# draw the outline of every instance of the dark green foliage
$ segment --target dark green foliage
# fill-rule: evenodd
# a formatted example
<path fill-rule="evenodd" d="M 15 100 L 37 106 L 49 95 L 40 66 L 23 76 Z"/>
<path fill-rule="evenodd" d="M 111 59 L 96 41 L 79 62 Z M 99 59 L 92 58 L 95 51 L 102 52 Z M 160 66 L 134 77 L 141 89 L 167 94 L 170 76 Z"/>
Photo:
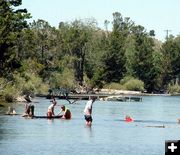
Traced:
<path fill-rule="evenodd" d="M 130 21 L 129 18 L 123 18 L 120 13 L 116 12 L 113 15 L 114 20 L 113 21 L 113 30 L 111 34 L 109 36 L 109 46 L 107 51 L 104 55 L 102 60 L 103 62 L 104 73 L 103 74 L 103 80 L 109 83 L 110 81 L 116 82 L 123 78 L 123 74 L 124 75 L 126 71 L 125 62 L 126 64 L 125 50 L 124 45 L 125 47 L 125 41 L 129 34 L 130 34 L 130 30 L 133 25 L 133 22 Z"/>
<path fill-rule="evenodd" d="M 169 37 L 163 44 L 154 39 L 155 32 L 152 29 L 148 34 L 143 26 L 137 25 L 127 17 L 123 18 L 121 14 L 117 12 L 113 13 L 112 31 L 108 31 L 109 21 L 105 21 L 105 30 L 98 28 L 95 19 L 81 20 L 74 20 L 72 23 L 60 22 L 59 28 L 52 27 L 47 21 L 40 19 L 29 24 L 26 21 L 30 16 L 26 9 L 19 9 L 15 10 L 14 8 L 21 5 L 21 0 L 0 0 L 0 75 L 8 84 L 11 80 L 11 84 L 5 85 L 2 81 L 3 88 L 0 87 L 0 95 L 5 94 L 8 100 L 14 99 L 12 93 L 16 95 L 30 93 L 42 93 L 47 91 L 49 87 L 57 88 L 64 87 L 73 90 L 79 85 L 89 87 L 97 87 L 102 88 L 106 86 L 122 89 L 136 90 L 141 91 L 145 89 L 149 92 L 160 92 L 166 90 L 175 84 L 178 84 L 180 76 L 180 36 L 175 37 L 177 38 Z M 121 83 L 126 80 L 127 82 Z M 174 88 L 170 90 L 176 90 Z"/>
<path fill-rule="evenodd" d="M 180 38 L 178 35 L 178 37 L 174 39 L 173 37 L 168 39 L 163 45 L 162 47 L 163 59 L 163 79 L 164 83 L 163 84 L 167 86 L 167 84 L 171 82 L 175 82 L 176 78 L 180 78 Z"/>
<path fill-rule="evenodd" d="M 145 84 L 145 90 L 146 88 L 148 92 L 152 92 L 154 88 L 153 89 L 153 85 L 152 80 L 153 80 L 155 76 L 153 61 L 153 56 L 154 48 L 153 50 L 154 44 L 152 38 L 149 37 L 142 26 L 137 26 L 133 28 L 133 32 L 135 43 L 134 59 L 132 64 L 132 68 L 134 76 L 138 78 L 144 82 Z"/>
<path fill-rule="evenodd" d="M 70 24 L 66 24 L 60 23 L 59 28 L 63 43 L 63 52 L 73 58 L 72 65 L 74 69 L 74 73 L 76 80 L 81 86 L 83 82 L 84 70 L 85 61 L 85 57 L 88 51 L 87 50 L 89 44 L 88 43 L 90 40 L 92 36 L 92 34 L 93 26 L 94 26 L 92 21 L 89 22 L 91 23 L 86 22 L 86 23 L 79 20 L 76 20 Z"/>
<path fill-rule="evenodd" d="M 15 52 L 16 44 L 16 39 L 18 38 L 19 32 L 23 29 L 28 27 L 28 25 L 25 19 L 29 18 L 30 16 L 30 14 L 28 14 L 26 9 L 16 10 L 14 10 L 14 7 L 21 5 L 21 0 L 9 0 L 11 1 L 4 0 L 0 0 L 0 46 L 0 76 L 4 75 L 2 74 L 7 74 L 21 66 L 21 64 L 18 58 L 17 57 L 17 53 Z"/>
<path fill-rule="evenodd" d="M 155 31 L 154 30 L 150 30 L 149 35 L 154 37 L 155 35 Z"/>

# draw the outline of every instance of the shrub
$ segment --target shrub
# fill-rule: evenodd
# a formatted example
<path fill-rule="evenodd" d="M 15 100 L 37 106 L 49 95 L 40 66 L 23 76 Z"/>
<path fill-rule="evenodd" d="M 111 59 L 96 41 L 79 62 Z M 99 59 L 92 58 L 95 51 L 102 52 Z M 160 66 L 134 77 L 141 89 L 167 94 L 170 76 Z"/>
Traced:
<path fill-rule="evenodd" d="M 5 101 L 9 102 L 13 102 L 15 98 L 17 98 L 20 93 L 17 89 L 17 88 L 11 85 L 9 85 L 4 89 L 3 93 L 4 93 L 3 97 L 4 96 Z"/>
<path fill-rule="evenodd" d="M 130 76 L 126 76 L 128 77 L 124 77 L 120 82 L 120 83 L 111 82 L 111 83 L 105 85 L 103 88 L 109 89 L 124 90 L 139 91 L 144 91 L 144 83 L 140 80 L 134 78 Z"/>
<path fill-rule="evenodd" d="M 93 76 L 91 80 L 91 86 L 94 87 L 102 88 L 104 84 L 104 81 L 102 79 L 103 69 L 99 68 L 98 67 L 95 71 Z"/>
<path fill-rule="evenodd" d="M 20 76 L 20 74 L 14 74 L 14 84 L 16 87 L 21 93 L 22 94 L 34 94 L 39 93 L 37 94 L 43 93 L 48 91 L 48 85 L 43 83 L 41 78 L 37 75 L 29 72 L 25 72 L 23 75 L 23 77 Z"/>
<path fill-rule="evenodd" d="M 3 94 L 4 88 L 5 87 L 7 82 L 4 78 L 0 78 L 0 95 L 1 97 L 4 93 Z"/>
<path fill-rule="evenodd" d="M 136 78 L 132 77 L 133 76 L 125 76 L 120 82 L 121 85 L 123 85 L 129 81 Z"/>
<path fill-rule="evenodd" d="M 111 83 L 104 85 L 104 87 L 102 88 L 109 89 L 113 89 L 120 90 L 124 90 L 126 88 L 124 86 L 119 83 L 111 82 L 113 83 Z"/>
<path fill-rule="evenodd" d="M 124 86 L 127 90 L 136 91 L 144 91 L 144 82 L 140 81 L 142 80 L 135 79 L 131 79 L 125 83 Z"/>
<path fill-rule="evenodd" d="M 168 93 L 173 94 L 173 95 L 180 94 L 180 85 L 169 85 L 168 88 Z"/>
<path fill-rule="evenodd" d="M 13 102 L 15 98 L 19 95 L 20 92 L 18 90 L 15 85 L 14 86 L 12 81 L 5 80 L 7 79 L 3 78 L 0 78 L 0 92 L 1 100 L 4 100 L 8 102 Z"/>
<path fill-rule="evenodd" d="M 53 88 L 61 88 L 59 87 L 63 88 L 70 89 L 70 90 L 75 88 L 76 83 L 75 80 L 74 76 L 73 71 L 69 70 L 70 69 L 65 69 L 62 73 L 58 73 L 56 72 L 52 74 L 49 81 L 50 81 L 50 87 Z"/>

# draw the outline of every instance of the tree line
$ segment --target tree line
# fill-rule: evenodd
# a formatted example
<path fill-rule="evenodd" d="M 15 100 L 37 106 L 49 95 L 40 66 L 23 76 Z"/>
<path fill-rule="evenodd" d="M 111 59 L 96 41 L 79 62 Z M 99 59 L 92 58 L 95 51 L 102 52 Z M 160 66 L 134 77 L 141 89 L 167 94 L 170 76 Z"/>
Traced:
<path fill-rule="evenodd" d="M 148 33 L 143 26 L 137 24 L 128 17 L 124 17 L 118 12 L 112 13 L 113 21 L 104 21 L 104 29 L 98 27 L 96 19 L 75 20 L 71 22 L 60 22 L 58 28 L 53 27 L 46 21 L 42 19 L 28 23 L 27 20 L 31 18 L 31 14 L 25 9 L 18 9 L 23 0 L 0 0 L 0 88 L 0 96 L 7 96 L 25 94 L 31 92 L 41 93 L 45 92 L 50 88 L 57 88 L 62 87 L 73 90 L 79 86 L 83 86 L 87 88 L 111 88 L 144 91 L 149 93 L 180 92 L 179 80 L 180 76 L 180 36 L 174 36 L 170 35 L 163 43 L 155 38 L 155 33 L 153 29 Z M 108 27 L 112 27 L 111 31 Z"/>

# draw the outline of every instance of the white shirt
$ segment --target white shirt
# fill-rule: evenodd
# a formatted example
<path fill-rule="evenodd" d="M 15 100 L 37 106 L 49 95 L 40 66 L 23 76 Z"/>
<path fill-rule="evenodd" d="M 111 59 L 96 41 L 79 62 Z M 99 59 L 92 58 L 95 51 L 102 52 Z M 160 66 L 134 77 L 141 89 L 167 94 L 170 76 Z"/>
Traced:
<path fill-rule="evenodd" d="M 52 112 L 53 106 L 55 105 L 51 104 L 48 108 L 48 111 L 51 112 Z"/>
<path fill-rule="evenodd" d="M 88 100 L 90 101 L 87 101 L 84 111 L 84 114 L 89 114 L 89 110 L 93 109 L 92 108 L 93 102 L 93 100 Z"/>

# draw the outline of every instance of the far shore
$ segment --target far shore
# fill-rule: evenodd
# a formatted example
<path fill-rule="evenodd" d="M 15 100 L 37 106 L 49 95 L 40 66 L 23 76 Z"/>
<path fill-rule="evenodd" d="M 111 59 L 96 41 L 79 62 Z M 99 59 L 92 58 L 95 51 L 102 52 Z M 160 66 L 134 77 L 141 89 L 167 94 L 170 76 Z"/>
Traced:
<path fill-rule="evenodd" d="M 96 91 L 93 93 L 69 93 L 68 95 L 68 99 L 69 99 L 86 98 L 90 96 L 95 96 L 99 98 L 102 98 L 112 96 L 120 96 L 124 97 L 137 96 L 180 96 L 180 93 L 168 94 L 162 94 L 146 93 L 138 91 L 119 90 L 111 89 L 101 89 L 100 91 Z M 27 99 L 26 101 L 25 96 L 18 96 L 15 101 L 16 102 L 27 102 Z M 47 92 L 47 94 L 37 94 L 33 97 L 43 97 L 47 98 L 52 96 L 52 93 L 50 96 Z M 61 94 L 53 94 L 54 97 L 58 97 L 62 99 L 66 99 L 66 97 Z M 4 107 L 5 103 L 8 103 L 5 101 L 0 101 L 0 106 L 3 107 Z"/>
<path fill-rule="evenodd" d="M 101 89 L 100 91 L 96 91 L 93 93 L 69 93 L 68 95 L 69 97 L 76 96 L 103 96 L 101 97 L 106 96 L 180 96 L 180 93 L 169 94 L 165 93 L 163 94 L 162 92 L 161 94 L 159 93 L 160 94 L 156 93 L 158 94 L 152 93 L 146 93 L 138 91 L 121 90 L 110 89 Z M 49 95 L 47 94 L 36 94 L 37 97 L 46 97 Z M 58 97 L 61 95 L 55 94 L 52 96 Z"/>

